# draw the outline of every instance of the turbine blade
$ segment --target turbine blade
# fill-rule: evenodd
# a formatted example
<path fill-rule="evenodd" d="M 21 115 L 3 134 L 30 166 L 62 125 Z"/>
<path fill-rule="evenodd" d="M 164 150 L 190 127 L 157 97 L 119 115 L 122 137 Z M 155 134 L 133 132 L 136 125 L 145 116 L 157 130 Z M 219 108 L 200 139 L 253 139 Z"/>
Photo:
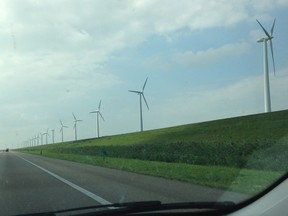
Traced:
<path fill-rule="evenodd" d="M 73 112 L 72 111 L 73 118 L 74 116 L 75 122 L 77 120 Z"/>
<path fill-rule="evenodd" d="M 274 58 L 273 47 L 272 40 L 270 40 L 270 42 L 271 54 L 273 63 L 274 75 L 275 77 L 275 63 Z"/>
<path fill-rule="evenodd" d="M 149 107 L 145 97 L 143 93 L 140 95 L 142 95 L 148 110 L 149 110 Z"/>
<path fill-rule="evenodd" d="M 99 112 L 100 115 L 103 120 L 104 121 L 105 121 L 101 113 Z"/>
<path fill-rule="evenodd" d="M 256 19 L 256 20 L 263 30 L 267 36 L 268 38 L 272 38 L 271 37 L 269 34 L 259 21 Z"/>
<path fill-rule="evenodd" d="M 148 79 L 148 77 L 147 77 L 143 86 L 142 91 L 143 93 Z"/>
<path fill-rule="evenodd" d="M 60 119 L 60 123 L 63 127 L 63 124 L 61 120 Z"/>
<path fill-rule="evenodd" d="M 272 37 L 274 29 L 274 25 L 275 25 L 276 18 L 274 18 L 274 21 L 270 32 L 271 36 Z"/>
<path fill-rule="evenodd" d="M 137 93 L 137 94 L 141 94 L 143 92 L 131 90 L 127 90 L 130 92 Z"/>
<path fill-rule="evenodd" d="M 92 111 L 89 113 L 97 113 L 97 111 Z"/>
<path fill-rule="evenodd" d="M 101 99 L 98 107 L 98 110 L 100 110 L 101 104 Z"/>

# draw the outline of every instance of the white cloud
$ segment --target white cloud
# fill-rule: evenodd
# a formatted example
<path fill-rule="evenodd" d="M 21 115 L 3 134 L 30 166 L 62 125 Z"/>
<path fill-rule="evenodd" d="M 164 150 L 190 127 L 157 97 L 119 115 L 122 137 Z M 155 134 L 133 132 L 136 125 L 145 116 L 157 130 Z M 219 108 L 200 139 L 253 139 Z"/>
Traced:
<path fill-rule="evenodd" d="M 126 48 L 136 48 L 152 36 L 159 35 L 169 39 L 184 29 L 188 29 L 191 35 L 198 30 L 222 27 L 234 28 L 237 24 L 245 22 L 255 22 L 254 16 L 269 17 L 270 8 L 288 7 L 286 1 L 264 1 L 236 0 L 223 1 L 183 0 L 137 0 L 117 1 L 113 0 L 97 1 L 86 1 L 30 0 L 24 1 L 10 0 L 0 2 L 0 72 L 1 112 L 6 114 L 3 122 L 15 122 L 16 127 L 20 118 L 26 136 L 34 134 L 27 128 L 46 128 L 48 124 L 54 124 L 56 116 L 67 115 L 61 110 L 66 106 L 71 119 L 70 109 L 79 109 L 85 103 L 88 109 L 85 99 L 96 97 L 106 91 L 123 84 L 121 75 L 125 74 L 120 67 L 113 71 L 107 66 L 114 60 L 113 56 Z M 234 103 L 247 100 L 250 104 L 249 96 L 239 95 L 239 91 L 254 92 L 249 80 L 238 86 L 230 86 L 221 90 L 198 92 L 188 95 L 171 99 L 181 108 L 181 118 L 186 119 L 184 113 L 197 113 L 205 119 L 204 111 L 214 106 L 217 111 L 221 110 L 225 104 L 232 109 L 241 109 Z M 229 44 L 197 52 L 190 51 L 176 54 L 175 59 L 184 65 L 203 64 L 208 61 L 219 61 L 225 57 L 245 54 L 250 48 L 250 44 L 244 43 Z M 175 62 L 164 61 L 154 53 L 154 57 L 144 56 L 146 63 L 160 70 L 165 69 Z M 160 104 L 161 108 L 166 117 L 162 119 L 164 123 L 168 115 L 178 111 L 163 108 Z M 7 128 L 1 127 L 2 132 L 13 135 L 14 131 L 7 133 Z M 111 107 L 117 107 L 114 102 L 111 98 Z M 278 84 L 285 89 L 285 81 Z M 28 120 L 35 121 L 35 125 L 30 125 Z M 116 56 L 123 59 L 127 56 Z M 183 107 L 183 103 L 187 104 L 187 108 Z M 106 97 L 113 98 L 113 94 Z M 164 55 L 171 56 L 170 52 Z M 125 131 L 119 122 L 120 128 Z"/>
<path fill-rule="evenodd" d="M 188 27 L 193 30 L 217 27 L 222 26 L 232 26 L 240 22 L 248 20 L 250 16 L 250 10 L 256 10 L 253 14 L 263 13 L 272 5 L 275 7 L 282 4 L 272 1 L 265 1 L 265 3 L 258 4 L 248 1 L 211 1 L 213 0 L 203 2 L 202 0 L 187 1 L 183 0 L 175 1 L 165 1 L 165 3 L 171 7 L 163 7 L 163 1 L 73 1 L 73 5 L 70 1 L 42 1 L 38 2 L 32 1 L 8 1 L 2 4 L 1 8 L 5 9 L 6 13 L 2 14 L 0 23 L 7 29 L 6 34 L 10 32 L 7 22 L 13 23 L 16 36 L 22 43 L 26 43 L 30 49 L 43 47 L 43 41 L 46 41 L 46 46 L 51 45 L 50 49 L 63 49 L 68 47 L 80 48 L 76 45 L 84 41 L 90 42 L 89 46 L 108 54 L 127 46 L 134 46 L 142 42 L 148 35 L 155 34 L 168 34 L 182 28 Z M 38 37 L 39 40 L 35 40 L 28 42 L 33 35 Z M 21 41 L 22 36 L 25 41 Z"/>
<path fill-rule="evenodd" d="M 214 61 L 218 61 L 227 57 L 231 56 L 240 55 L 244 54 L 248 52 L 251 46 L 247 43 L 243 42 L 242 43 L 232 44 L 227 44 L 222 46 L 218 48 L 209 48 L 208 50 L 204 51 L 192 52 L 194 51 L 187 51 L 180 53 L 176 53 L 174 59 L 178 62 L 184 64 L 184 65 L 193 66 L 200 64 L 206 64 L 210 63 Z"/>

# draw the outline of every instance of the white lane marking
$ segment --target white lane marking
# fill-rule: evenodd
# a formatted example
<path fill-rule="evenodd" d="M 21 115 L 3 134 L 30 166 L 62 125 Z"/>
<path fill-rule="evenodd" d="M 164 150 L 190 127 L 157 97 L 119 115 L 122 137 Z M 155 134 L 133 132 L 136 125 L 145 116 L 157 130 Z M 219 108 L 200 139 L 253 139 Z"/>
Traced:
<path fill-rule="evenodd" d="M 96 201 L 102 205 L 107 205 L 112 204 L 112 203 L 93 193 L 71 182 L 59 176 L 44 168 L 38 165 L 37 165 L 30 161 L 18 155 L 16 155 L 25 161 L 33 165 L 47 173 L 59 180 L 75 189 L 89 197 Z"/>

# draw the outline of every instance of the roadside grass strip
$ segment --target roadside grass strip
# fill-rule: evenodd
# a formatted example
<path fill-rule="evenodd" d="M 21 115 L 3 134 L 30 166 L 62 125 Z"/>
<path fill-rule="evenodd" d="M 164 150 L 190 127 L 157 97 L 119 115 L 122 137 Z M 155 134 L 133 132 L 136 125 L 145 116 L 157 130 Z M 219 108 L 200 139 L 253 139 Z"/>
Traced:
<path fill-rule="evenodd" d="M 135 159 L 129 159 L 93 156 L 87 155 L 63 154 L 47 152 L 43 151 L 41 156 L 45 156 L 60 159 L 83 163 L 128 171 L 148 175 L 156 176 L 190 183 L 200 185 L 232 191 L 244 193 L 253 195 L 256 194 L 268 186 L 282 175 L 284 172 L 266 171 L 218 166 L 211 166 L 195 165 L 180 163 L 172 163 L 153 161 L 147 161 Z M 39 152 L 32 152 L 30 151 L 25 153 L 39 154 Z"/>

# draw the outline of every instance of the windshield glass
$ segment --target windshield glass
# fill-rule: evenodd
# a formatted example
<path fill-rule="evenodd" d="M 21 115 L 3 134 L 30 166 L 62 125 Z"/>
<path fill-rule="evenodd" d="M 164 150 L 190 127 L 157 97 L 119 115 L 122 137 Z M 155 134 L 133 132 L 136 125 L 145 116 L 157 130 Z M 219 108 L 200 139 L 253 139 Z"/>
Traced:
<path fill-rule="evenodd" d="M 96 205 L 145 201 L 159 201 L 163 203 L 232 201 L 237 204 L 260 193 L 287 172 L 288 108 L 287 94 L 288 90 L 288 26 L 288 1 L 240 1 L 142 0 L 64 1 L 48 0 L 0 1 L 0 110 L 2 114 L 0 128 L 0 215 L 12 215 L 54 211 Z"/>

